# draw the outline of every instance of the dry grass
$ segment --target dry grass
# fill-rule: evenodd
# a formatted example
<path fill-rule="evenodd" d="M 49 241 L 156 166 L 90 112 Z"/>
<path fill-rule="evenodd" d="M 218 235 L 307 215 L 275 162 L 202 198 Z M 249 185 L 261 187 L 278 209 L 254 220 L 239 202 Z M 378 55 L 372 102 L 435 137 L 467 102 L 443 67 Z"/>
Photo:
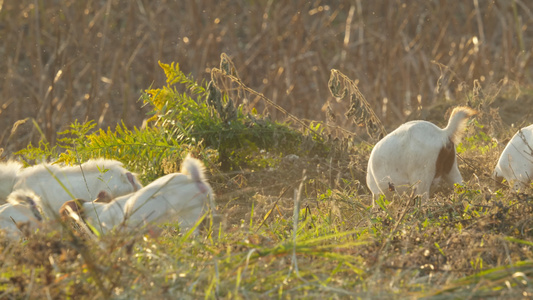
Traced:
<path fill-rule="evenodd" d="M 31 0 L 0 2 L 0 52 L 5 59 L 0 62 L 0 129 L 0 147 L 6 149 L 5 156 L 42 137 L 54 143 L 56 134 L 75 119 L 95 119 L 100 127 L 114 126 L 122 119 L 127 126 L 140 126 L 145 115 L 136 99 L 153 82 L 154 87 L 162 86 L 165 79 L 156 61 L 180 63 L 181 69 L 208 80 L 211 70 L 219 65 L 220 53 L 225 52 L 232 58 L 243 84 L 233 91 L 250 104 L 280 119 L 288 116 L 264 101 L 259 92 L 299 119 L 326 119 L 322 111 L 329 106 L 337 121 L 326 121 L 356 132 L 363 131 L 344 116 L 351 103 L 334 101 L 328 89 L 330 70 L 335 68 L 352 79 L 386 128 L 392 128 L 408 119 L 423 118 L 444 126 L 447 108 L 465 102 L 482 111 L 471 125 L 461 149 L 459 167 L 467 184 L 452 193 L 437 193 L 428 203 L 418 206 L 415 199 L 406 198 L 392 203 L 374 215 L 369 210 L 370 198 L 364 179 L 370 144 L 350 145 L 342 155 L 282 160 L 277 168 L 258 170 L 244 169 L 225 174 L 210 165 L 210 180 L 217 195 L 218 212 L 222 217 L 220 227 L 203 229 L 199 238 L 188 237 L 168 226 L 161 239 L 151 239 L 139 233 L 109 235 L 98 239 L 83 240 L 43 230 L 22 243 L 0 243 L 0 296 L 8 298 L 38 297 L 61 298 L 151 297 L 184 298 L 328 298 L 347 297 L 376 298 L 428 298 L 525 297 L 533 295 L 530 283 L 533 237 L 530 231 L 532 205 L 531 190 L 519 195 L 497 185 L 488 177 L 502 148 L 489 138 L 505 141 L 516 131 L 509 124 L 522 125 L 531 121 L 531 55 L 533 15 L 526 1 L 465 2 L 441 1 L 355 1 L 322 2 L 294 1 L 289 4 L 276 1 L 55 1 L 47 3 Z M 28 119 L 11 134 L 13 123 L 34 117 L 36 126 Z M 299 219 L 294 217 L 295 202 L 300 203 Z M 221 75 L 217 84 L 234 84 Z"/>
<path fill-rule="evenodd" d="M 355 80 L 387 128 L 401 123 L 409 116 L 427 118 L 425 109 L 446 98 L 464 104 L 476 79 L 484 87 L 498 83 L 503 79 L 525 86 L 530 86 L 531 51 L 533 23 L 531 8 L 525 1 L 467 2 L 435 1 L 393 2 L 353 1 L 324 2 L 296 1 L 286 3 L 271 1 L 122 1 L 114 0 L 81 2 L 64 0 L 47 3 L 29 0 L 17 1 L 3 1 L 0 12 L 0 35 L 2 39 L 0 69 L 1 100 L 0 107 L 0 146 L 10 153 L 31 141 L 36 142 L 41 136 L 32 123 L 21 124 L 13 137 L 9 138 L 14 121 L 34 118 L 48 140 L 54 144 L 56 133 L 75 120 L 95 119 L 102 128 L 112 125 L 122 118 L 128 126 L 140 126 L 145 115 L 138 102 L 140 91 L 152 83 L 157 87 L 164 81 L 156 61 L 179 61 L 182 69 L 198 78 L 206 78 L 210 68 L 217 66 L 220 53 L 225 52 L 231 56 L 246 84 L 300 118 L 324 118 L 321 110 L 328 100 L 337 116 L 341 116 L 348 109 L 349 103 L 335 103 L 329 94 L 327 85 L 330 69 L 337 69 Z M 353 130 L 348 121 L 339 117 L 338 124 Z"/>
<path fill-rule="evenodd" d="M 50 298 L 70 297 L 91 299 L 100 298 L 160 297 L 167 298 L 291 298 L 303 296 L 307 298 L 351 297 L 374 298 L 429 298 L 442 299 L 488 297 L 503 298 L 533 295 L 533 289 L 530 283 L 533 240 L 530 228 L 533 207 L 529 189 L 523 194 L 515 194 L 505 189 L 496 192 L 494 183 L 477 171 L 465 172 L 473 159 L 486 167 L 499 149 L 491 147 L 484 156 L 479 156 L 484 144 L 475 140 L 476 146 L 463 153 L 464 163 L 459 164 L 467 183 L 453 194 L 439 194 L 420 206 L 414 205 L 416 199 L 403 198 L 388 205 L 386 210 L 372 214 L 369 209 L 370 196 L 357 177 L 365 173 L 342 161 L 334 162 L 318 158 L 283 161 L 278 168 L 256 172 L 212 175 L 211 181 L 218 195 L 217 203 L 221 224 L 215 223 L 213 232 L 207 223 L 198 237 L 186 237 L 183 232 L 178 235 L 173 226 L 165 226 L 162 238 L 154 239 L 136 232 L 112 234 L 96 239 L 81 240 L 72 236 L 44 230 L 31 236 L 24 243 L 0 244 L 0 296 L 11 299 L 44 295 Z M 293 230 L 293 212 L 296 198 L 300 200 L 298 231 Z M 362 152 L 358 157 L 366 159 L 369 152 Z M 304 182 L 298 196 L 293 193 Z"/>

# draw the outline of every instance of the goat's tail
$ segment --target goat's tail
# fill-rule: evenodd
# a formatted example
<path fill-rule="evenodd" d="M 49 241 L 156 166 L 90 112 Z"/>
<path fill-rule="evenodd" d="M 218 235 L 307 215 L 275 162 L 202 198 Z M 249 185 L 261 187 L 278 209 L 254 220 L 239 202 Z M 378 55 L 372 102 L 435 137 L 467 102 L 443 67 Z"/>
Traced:
<path fill-rule="evenodd" d="M 205 181 L 204 170 L 204 166 L 202 162 L 190 156 L 190 153 L 183 161 L 181 167 L 181 173 L 190 175 L 193 181 L 198 182 L 200 182 Z"/>
<path fill-rule="evenodd" d="M 449 119 L 448 124 L 444 129 L 447 135 L 450 139 L 455 145 L 459 144 L 464 134 L 464 131 L 468 118 L 478 113 L 477 111 L 468 107 L 463 106 L 459 106 L 454 108 L 451 114 Z"/>
<path fill-rule="evenodd" d="M 202 162 L 197 159 L 193 158 L 189 153 L 182 163 L 181 168 L 181 173 L 188 174 L 195 183 L 198 188 L 203 194 L 207 194 L 209 200 L 209 204 L 213 212 L 215 211 L 214 197 L 212 189 L 205 177 L 205 168 Z"/>

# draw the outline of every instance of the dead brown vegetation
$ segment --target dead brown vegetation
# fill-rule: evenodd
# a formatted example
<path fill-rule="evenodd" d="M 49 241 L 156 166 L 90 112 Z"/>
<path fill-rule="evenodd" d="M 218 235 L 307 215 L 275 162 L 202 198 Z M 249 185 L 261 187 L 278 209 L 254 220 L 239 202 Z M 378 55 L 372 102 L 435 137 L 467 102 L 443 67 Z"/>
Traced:
<path fill-rule="evenodd" d="M 12 126 L 18 120 L 34 118 L 48 140 L 54 143 L 56 134 L 75 119 L 95 119 L 102 128 L 122 120 L 129 126 L 140 126 L 145 115 L 137 100 L 141 91 L 152 84 L 159 86 L 164 80 L 157 64 L 158 59 L 164 62 L 178 61 L 185 72 L 190 72 L 196 77 L 205 78 L 209 69 L 217 65 L 220 53 L 225 52 L 231 56 L 246 84 L 297 116 L 303 118 L 322 118 L 320 111 L 327 101 L 337 115 L 342 117 L 349 104 L 333 102 L 327 86 L 330 69 L 335 68 L 354 79 L 386 126 L 396 125 L 408 118 L 430 118 L 425 109 L 445 97 L 464 104 L 476 79 L 480 85 L 487 86 L 504 80 L 530 85 L 531 53 L 533 18 L 530 4 L 525 1 L 462 2 L 448 1 L 292 1 L 288 3 L 275 1 L 125 1 L 115 0 L 82 2 L 65 0 L 48 2 L 24 0 L 20 1 L 3 1 L 0 10 L 0 52 L 3 58 L 0 62 L 0 146 L 9 152 L 41 137 L 31 121 L 21 125 L 10 139 Z M 349 123 L 340 119 L 338 123 L 349 128 Z"/>

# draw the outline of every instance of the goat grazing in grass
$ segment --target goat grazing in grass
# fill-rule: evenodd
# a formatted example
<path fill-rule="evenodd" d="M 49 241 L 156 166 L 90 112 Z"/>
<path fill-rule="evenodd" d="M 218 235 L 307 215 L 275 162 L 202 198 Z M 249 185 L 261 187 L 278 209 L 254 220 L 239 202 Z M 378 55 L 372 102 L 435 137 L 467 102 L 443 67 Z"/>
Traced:
<path fill-rule="evenodd" d="M 41 225 L 43 218 L 37 205 L 39 197 L 32 192 L 27 190 L 17 190 L 9 195 L 7 199 L 7 203 L 0 206 L 0 230 L 4 231 L 6 235 L 9 239 L 17 239 L 31 232 Z"/>
<path fill-rule="evenodd" d="M 158 179 L 134 193 L 116 198 L 108 203 L 73 201 L 66 202 L 60 210 L 62 217 L 68 216 L 73 212 L 90 224 L 96 229 L 104 233 L 122 224 L 127 228 L 136 228 L 145 224 L 157 224 L 178 221 L 182 228 L 189 228 L 193 226 L 207 208 L 214 209 L 213 192 L 209 184 L 204 177 L 204 166 L 200 161 L 187 156 L 181 165 L 181 173 L 169 174 Z"/>
<path fill-rule="evenodd" d="M 65 202 L 76 198 L 89 199 L 94 199 L 96 194 L 102 191 L 106 191 L 111 197 L 115 197 L 131 193 L 138 190 L 142 187 L 137 178 L 130 172 L 123 167 L 121 162 L 113 160 L 98 159 L 96 160 L 91 160 L 78 166 L 69 166 L 61 167 L 49 164 L 42 164 L 23 169 L 18 174 L 16 182 L 12 189 L 16 191 L 20 189 L 30 190 L 39 196 L 37 205 L 40 207 L 47 218 L 54 218 L 57 214 L 60 208 Z"/>
<path fill-rule="evenodd" d="M 373 207 L 380 194 L 390 197 L 396 192 L 403 193 L 413 188 L 415 195 L 421 195 L 423 199 L 429 198 L 431 184 L 437 184 L 442 179 L 451 184 L 462 182 L 462 177 L 457 166 L 455 147 L 461 140 L 468 117 L 475 115 L 476 111 L 467 107 L 456 107 L 452 112 L 446 128 L 442 129 L 427 121 L 412 121 L 402 125 L 379 141 L 372 150 L 368 163 L 367 174 L 367 184 L 373 195 Z"/>
<path fill-rule="evenodd" d="M 529 184 L 533 178 L 533 125 L 530 125 L 519 130 L 509 142 L 503 151 L 494 170 L 494 177 L 501 182 L 502 177 L 504 178 L 513 186 L 514 190 L 524 189 Z"/>

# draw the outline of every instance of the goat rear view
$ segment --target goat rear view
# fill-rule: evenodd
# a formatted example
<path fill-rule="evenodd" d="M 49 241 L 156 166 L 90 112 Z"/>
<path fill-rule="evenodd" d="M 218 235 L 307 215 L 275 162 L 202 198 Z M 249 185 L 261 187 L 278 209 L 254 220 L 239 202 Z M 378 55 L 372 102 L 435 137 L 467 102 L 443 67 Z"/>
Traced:
<path fill-rule="evenodd" d="M 457 165 L 455 147 L 461 141 L 468 118 L 476 114 L 476 110 L 466 107 L 455 107 L 451 114 L 447 126 L 443 129 L 427 121 L 413 121 L 405 123 L 379 141 L 372 150 L 369 160 L 367 171 L 367 184 L 373 195 L 373 207 L 375 202 L 382 194 L 389 198 L 396 192 L 401 194 L 414 188 L 415 195 L 421 195 L 423 199 L 428 199 L 432 184 L 437 184 L 442 179 L 451 184 L 463 182 Z"/>

